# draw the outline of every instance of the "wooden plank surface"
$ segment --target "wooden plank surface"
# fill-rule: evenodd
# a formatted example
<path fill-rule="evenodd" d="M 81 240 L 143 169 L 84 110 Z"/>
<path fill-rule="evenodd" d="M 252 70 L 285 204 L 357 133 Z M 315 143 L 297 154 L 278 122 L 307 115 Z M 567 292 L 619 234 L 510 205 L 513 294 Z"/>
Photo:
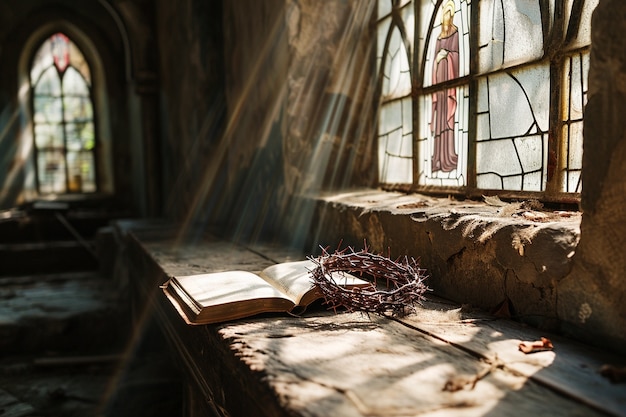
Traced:
<path fill-rule="evenodd" d="M 503 320 L 488 320 L 481 316 L 469 316 L 456 310 L 453 305 L 435 302 L 428 303 L 415 315 L 400 321 L 357 313 L 332 314 L 321 308 L 309 310 L 305 316 L 269 315 L 212 326 L 185 326 L 165 299 L 156 293 L 154 303 L 162 326 L 198 387 L 208 395 L 219 415 L 245 415 L 255 409 L 256 415 L 323 416 L 502 416 L 546 415 L 561 416 L 624 415 L 625 385 L 612 385 L 597 374 L 597 366 L 602 362 L 621 359 L 589 353 L 588 348 L 555 337 L 555 351 L 526 355 L 518 351 L 519 341 L 537 339 L 539 333 Z M 292 259 L 298 254 L 261 245 L 249 249 L 212 239 L 188 245 L 165 239 L 142 240 L 138 234 L 135 242 L 160 271 L 162 281 L 168 276 L 236 269 L 258 271 L 273 263 Z"/>
<path fill-rule="evenodd" d="M 626 366 L 626 358 L 582 344 L 566 338 L 544 332 L 509 320 L 489 318 L 484 315 L 461 312 L 457 307 L 437 302 L 425 303 L 423 309 L 401 321 L 426 333 L 470 351 L 479 357 L 489 361 L 498 361 L 504 364 L 507 369 L 528 377 L 550 388 L 555 391 L 613 415 L 626 416 L 626 385 L 613 384 L 599 372 L 603 365 Z M 549 338 L 554 346 L 553 350 L 528 354 L 523 353 L 517 348 L 521 342 L 540 340 L 542 336 Z"/>
<path fill-rule="evenodd" d="M 297 415 L 326 416 L 390 416 L 413 415 L 427 416 L 444 415 L 470 416 L 499 415 L 546 415 L 589 416 L 602 414 L 564 397 L 526 377 L 482 361 L 455 346 L 384 318 L 359 314 L 336 314 L 317 312 L 310 317 L 259 319 L 222 325 L 219 333 L 228 341 L 233 352 L 255 372 L 261 373 L 279 396 L 284 407 Z M 452 392 L 444 388 L 458 382 L 458 390 Z M 471 382 L 475 376 L 485 374 L 487 370 L 491 371 L 475 383 Z"/>

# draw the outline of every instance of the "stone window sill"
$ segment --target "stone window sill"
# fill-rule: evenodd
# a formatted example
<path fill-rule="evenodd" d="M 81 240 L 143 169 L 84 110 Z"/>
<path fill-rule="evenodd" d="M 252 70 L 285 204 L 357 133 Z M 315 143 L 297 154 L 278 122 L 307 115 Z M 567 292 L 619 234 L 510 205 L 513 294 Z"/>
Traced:
<path fill-rule="evenodd" d="M 361 248 L 364 242 L 375 252 L 390 253 L 392 257 L 407 255 L 420 259 L 429 276 L 428 285 L 439 295 L 452 300 L 523 320 L 537 326 L 555 330 L 559 325 L 557 303 L 559 282 L 570 273 L 574 254 L 580 238 L 581 212 L 544 210 L 531 201 L 515 203 L 505 203 L 496 198 L 487 198 L 485 202 L 467 201 L 367 189 L 337 193 L 328 193 L 311 199 L 315 206 L 309 244 L 313 247 L 319 245 L 337 246 L 338 241 Z"/>

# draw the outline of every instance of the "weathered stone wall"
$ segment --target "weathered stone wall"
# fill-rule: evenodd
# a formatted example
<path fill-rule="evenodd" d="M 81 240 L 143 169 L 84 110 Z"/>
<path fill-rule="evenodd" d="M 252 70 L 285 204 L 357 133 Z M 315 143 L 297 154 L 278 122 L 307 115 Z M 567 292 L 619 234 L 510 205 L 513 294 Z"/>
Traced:
<path fill-rule="evenodd" d="M 171 185 L 176 216 L 194 223 L 205 218 L 237 238 L 246 240 L 292 228 L 303 219 L 310 220 L 303 211 L 293 206 L 292 194 L 318 190 L 324 186 L 371 181 L 372 149 L 371 133 L 373 108 L 372 85 L 373 68 L 372 45 L 367 35 L 375 2 L 348 1 L 297 1 L 274 0 L 260 2 L 251 0 L 222 3 L 223 48 L 221 56 L 202 57 L 210 65 L 221 58 L 224 82 L 217 85 L 214 77 L 199 77 L 202 71 L 178 70 L 175 64 L 188 58 L 197 63 L 200 48 L 181 45 L 176 41 L 176 26 L 185 22 L 191 45 L 206 42 L 211 33 L 195 30 L 197 18 L 216 19 L 212 14 L 196 12 L 185 17 L 178 7 L 164 5 L 159 12 L 159 25 L 165 116 L 176 125 L 167 126 L 166 168 L 181 179 Z M 209 137 L 201 130 L 193 135 L 188 133 L 196 120 L 189 117 L 202 108 L 213 114 L 217 108 L 210 108 L 198 92 L 207 87 L 222 88 L 222 124 L 220 134 Z M 190 140 L 195 134 L 198 142 L 193 152 L 188 152 Z M 194 3 L 190 0 L 182 11 L 189 9 Z M 171 61 L 169 53 L 181 58 Z M 213 14 L 219 8 L 210 7 Z M 192 172 L 190 166 L 199 168 Z"/>
<path fill-rule="evenodd" d="M 225 230 L 239 240 L 253 239 L 274 229 L 281 218 L 276 202 L 284 197 L 283 159 L 281 145 L 284 138 L 284 112 L 286 92 L 286 82 L 289 59 L 286 46 L 285 0 L 258 1 L 245 0 L 234 2 L 224 2 L 224 62 L 226 85 L 227 118 L 224 139 L 224 149 L 227 164 L 224 170 L 228 176 L 217 210 L 219 223 L 226 225 Z"/>
<path fill-rule="evenodd" d="M 374 106 L 374 45 L 370 37 L 371 22 L 375 1 L 324 1 L 306 0 L 288 2 L 287 16 L 290 61 L 288 81 L 287 131 L 288 137 L 284 144 L 286 163 L 286 179 L 288 191 L 298 193 L 317 191 L 321 188 L 371 183 L 372 163 L 372 131 L 375 111 Z"/>
<path fill-rule="evenodd" d="M 163 213 L 184 221 L 190 216 L 202 221 L 202 213 L 210 211 L 205 198 L 214 184 L 213 178 L 207 177 L 210 167 L 221 162 L 215 155 L 222 137 L 224 119 L 226 111 L 224 88 L 222 19 L 221 3 L 198 0 L 166 1 L 155 1 L 156 19 L 156 43 L 158 62 L 159 89 L 158 94 L 160 108 L 157 117 L 151 122 L 160 134 L 161 150 L 160 177 L 154 177 L 152 181 L 161 181 Z"/>
<path fill-rule="evenodd" d="M 360 185 L 372 185 L 375 173 L 373 128 L 375 120 L 375 92 L 373 44 L 370 37 L 370 31 L 375 2 L 358 0 L 344 1 L 306 1 L 288 1 L 286 12 L 288 48 L 290 58 L 287 82 L 288 90 L 285 121 L 286 136 L 282 146 L 284 154 L 285 194 L 279 202 L 280 219 L 275 230 L 290 244 L 300 247 L 306 239 L 313 217 L 314 207 L 309 200 L 299 199 L 300 195 L 314 195 L 325 189 L 335 189 Z"/>
<path fill-rule="evenodd" d="M 570 324 L 572 333 L 589 338 L 610 336 L 623 345 L 626 341 L 626 272 L 626 224 L 624 220 L 626 189 L 626 110 L 626 41 L 622 33 L 626 19 L 626 3 L 619 0 L 601 0 L 594 14 L 592 25 L 592 45 L 589 78 L 589 99 L 585 110 L 582 209 L 581 240 L 576 252 L 574 272 L 559 286 L 559 315 Z"/>

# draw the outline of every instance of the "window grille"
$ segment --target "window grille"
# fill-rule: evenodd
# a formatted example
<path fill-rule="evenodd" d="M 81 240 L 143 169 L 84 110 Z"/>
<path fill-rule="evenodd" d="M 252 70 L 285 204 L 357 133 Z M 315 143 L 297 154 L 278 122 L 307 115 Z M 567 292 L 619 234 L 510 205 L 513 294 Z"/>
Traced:
<path fill-rule="evenodd" d="M 599 0 L 379 0 L 377 11 L 377 59 L 379 102 L 378 127 L 378 180 L 383 187 L 478 196 L 490 191 L 512 196 L 531 196 L 554 201 L 577 201 L 582 187 L 582 125 L 587 93 L 591 14 Z"/>
<path fill-rule="evenodd" d="M 89 67 L 83 55 L 75 43 L 62 33 L 55 33 L 46 39 L 34 55 L 30 72 L 36 175 L 36 181 L 39 194 L 85 193 L 97 191 L 96 172 L 96 135 L 91 87 L 91 76 Z"/>

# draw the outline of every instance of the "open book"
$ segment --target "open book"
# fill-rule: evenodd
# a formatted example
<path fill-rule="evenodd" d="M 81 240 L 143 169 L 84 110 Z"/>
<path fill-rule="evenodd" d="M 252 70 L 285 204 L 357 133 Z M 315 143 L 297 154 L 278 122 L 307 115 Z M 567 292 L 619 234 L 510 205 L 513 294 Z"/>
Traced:
<path fill-rule="evenodd" d="M 270 312 L 291 312 L 300 307 L 304 308 L 322 296 L 315 287 L 308 272 L 317 266 L 311 260 L 274 264 L 258 274 L 245 271 L 231 271 L 176 277 L 169 279 L 162 287 L 166 295 L 185 321 L 189 324 L 206 324 L 227 321 Z M 348 274 L 337 272 L 331 276 L 337 284 L 350 288 L 371 286 L 372 284 Z"/>

